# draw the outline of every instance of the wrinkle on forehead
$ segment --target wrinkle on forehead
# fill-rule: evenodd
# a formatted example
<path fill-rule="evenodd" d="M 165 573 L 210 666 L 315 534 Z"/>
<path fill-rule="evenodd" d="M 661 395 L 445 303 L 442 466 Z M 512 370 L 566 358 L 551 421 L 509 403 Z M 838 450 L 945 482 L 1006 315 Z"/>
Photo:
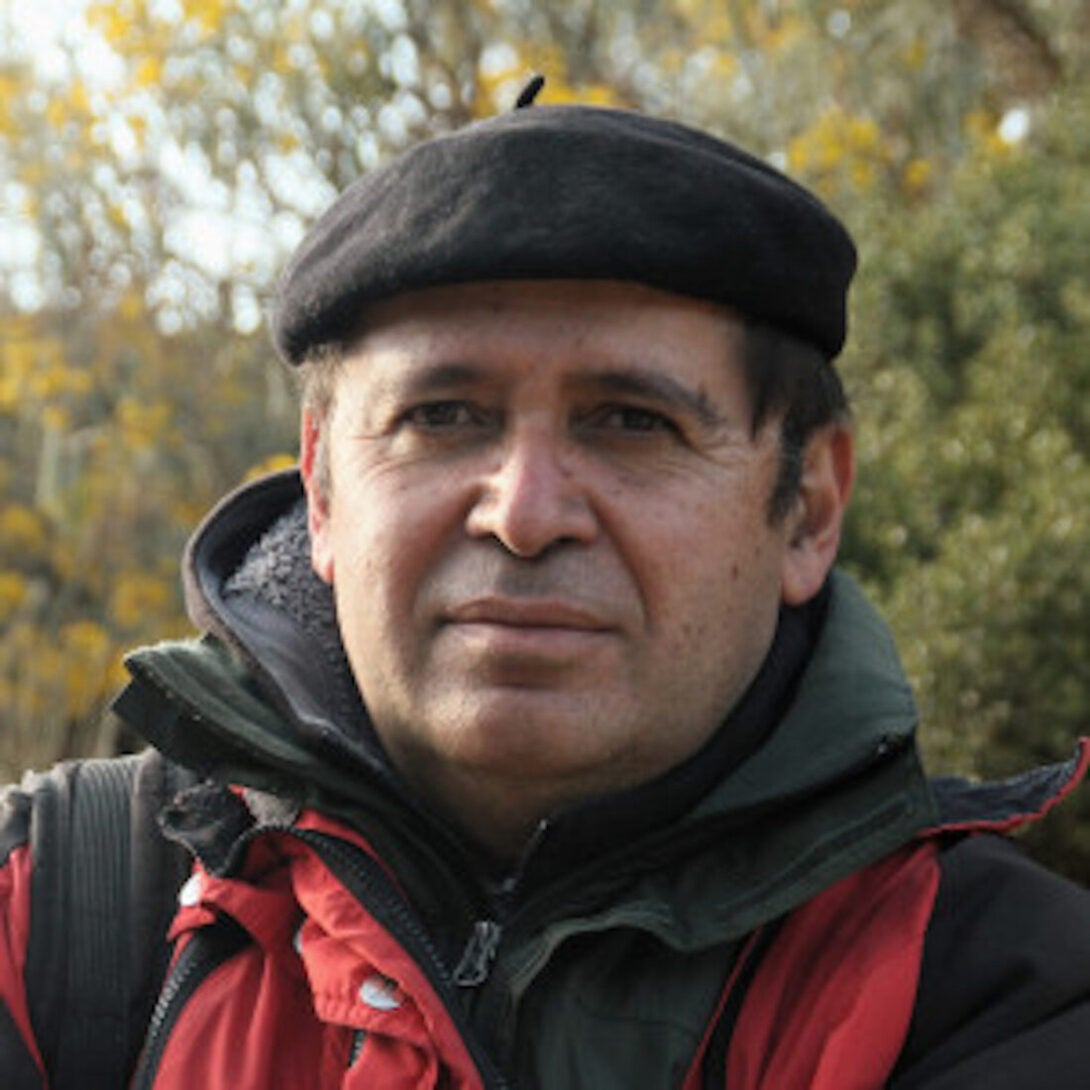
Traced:
<path fill-rule="evenodd" d="M 405 294 L 369 308 L 364 332 L 349 354 L 351 361 L 373 370 L 376 395 L 396 387 L 399 394 L 437 391 L 461 384 L 499 382 L 518 371 L 518 364 L 535 368 L 563 358 L 567 383 L 598 387 L 601 391 L 649 396 L 684 408 L 710 427 L 723 424 L 723 410 L 709 394 L 708 379 L 721 378 L 735 362 L 740 372 L 744 343 L 744 324 L 725 307 L 629 282 L 568 280 L 562 281 L 508 281 L 444 286 Z M 704 376 L 688 366 L 694 356 L 723 361 L 724 367 Z"/>

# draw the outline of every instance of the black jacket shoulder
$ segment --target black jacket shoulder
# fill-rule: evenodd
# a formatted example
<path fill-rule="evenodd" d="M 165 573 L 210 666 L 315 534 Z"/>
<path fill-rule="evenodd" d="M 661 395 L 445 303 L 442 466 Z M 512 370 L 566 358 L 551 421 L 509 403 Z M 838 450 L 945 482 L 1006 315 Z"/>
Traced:
<path fill-rule="evenodd" d="M 1090 892 L 1035 863 L 1015 844 L 998 835 L 982 834 L 956 838 L 940 854 L 941 880 L 926 938 L 916 1006 L 906 1044 L 889 1088 L 895 1090 L 1018 1090 L 1043 1085 L 1052 1090 L 1086 1090 L 1090 1069 Z"/>

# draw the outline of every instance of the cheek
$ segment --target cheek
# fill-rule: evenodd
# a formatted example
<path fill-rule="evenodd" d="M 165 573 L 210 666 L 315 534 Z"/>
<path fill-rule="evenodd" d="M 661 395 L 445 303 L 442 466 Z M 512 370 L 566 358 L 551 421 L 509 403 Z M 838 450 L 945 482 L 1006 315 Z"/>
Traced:
<path fill-rule="evenodd" d="M 407 545 L 413 538 L 404 534 L 404 522 L 392 513 L 388 516 L 376 509 L 365 512 L 355 510 L 342 520 L 336 540 L 336 583 L 345 592 L 350 592 L 357 601 L 367 601 L 374 607 L 394 588 L 404 582 L 402 570 L 412 555 Z"/>
<path fill-rule="evenodd" d="M 387 706 L 394 681 L 406 671 L 406 641 L 410 626 L 412 596 L 411 575 L 407 569 L 408 553 L 400 540 L 397 521 L 353 515 L 341 521 L 337 538 L 337 568 L 333 586 L 339 627 L 347 656 L 364 701 L 373 713 Z"/>
<path fill-rule="evenodd" d="M 344 601 L 343 608 L 366 609 L 370 615 L 356 618 L 356 623 L 374 627 L 405 625 L 431 568 L 438 562 L 453 519 L 442 489 L 413 487 L 387 477 L 374 480 L 341 497 L 336 544 L 338 581 L 346 598 L 351 593 L 353 602 Z"/>
<path fill-rule="evenodd" d="M 690 522 L 685 536 L 669 544 L 663 543 L 649 554 L 656 556 L 654 574 L 666 611 L 681 621 L 674 627 L 686 645 L 707 652 L 707 643 L 744 643 L 750 634 L 758 643 L 775 622 L 781 601 L 781 543 L 763 521 L 763 509 L 756 505 L 756 511 L 735 509 L 733 519 L 721 504 L 718 509 L 701 511 Z"/>

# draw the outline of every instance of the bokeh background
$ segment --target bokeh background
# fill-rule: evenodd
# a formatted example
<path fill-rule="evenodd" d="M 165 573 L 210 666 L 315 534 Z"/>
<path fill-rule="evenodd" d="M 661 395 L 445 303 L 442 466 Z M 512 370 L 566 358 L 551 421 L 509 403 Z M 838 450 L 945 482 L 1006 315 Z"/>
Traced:
<path fill-rule="evenodd" d="M 0 0 L 0 780 L 66 756 L 112 752 L 125 741 L 104 708 L 124 678 L 120 655 L 131 645 L 189 632 L 179 594 L 177 560 L 190 529 L 217 497 L 248 476 L 293 461 L 295 408 L 290 378 L 274 359 L 264 322 L 280 264 L 336 190 L 412 140 L 509 107 L 532 72 L 548 76 L 541 102 L 581 101 L 644 109 L 701 125 L 743 143 L 819 191 L 855 231 L 863 259 L 842 368 L 857 408 L 861 474 L 844 557 L 890 618 L 919 697 L 931 767 L 993 777 L 1066 756 L 1090 720 L 1090 6 L 1085 0 L 576 0 Z M 1083 880 L 1090 880 L 1090 804 L 1075 801 L 1033 849 Z"/>

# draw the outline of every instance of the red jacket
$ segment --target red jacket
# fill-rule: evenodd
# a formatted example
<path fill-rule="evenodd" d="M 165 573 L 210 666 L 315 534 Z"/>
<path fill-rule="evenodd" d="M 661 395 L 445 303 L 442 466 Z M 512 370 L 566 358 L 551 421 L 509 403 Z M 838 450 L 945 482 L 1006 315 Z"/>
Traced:
<path fill-rule="evenodd" d="M 1090 935 L 1063 933 L 1063 927 L 1086 917 L 1087 894 L 1037 868 L 1001 839 L 970 834 L 1008 828 L 1036 814 L 993 808 L 987 795 L 963 791 L 947 803 L 951 821 L 899 851 L 841 880 L 773 926 L 756 931 L 739 950 L 682 1083 L 683 1090 L 715 1085 L 744 1090 L 1029 1086 L 1026 1064 L 1044 1072 L 1054 1060 L 1039 1049 L 1054 1038 L 1072 1064 L 1070 1080 L 1048 1085 L 1083 1086 L 1076 1023 L 1090 1024 Z M 370 880 L 394 882 L 361 835 L 310 811 L 288 830 L 263 832 L 248 843 L 244 865 L 229 877 L 210 875 L 199 863 L 181 892 L 172 934 L 179 941 L 171 980 L 182 997 L 150 1040 L 136 1087 L 174 1088 L 437 1088 L 467 1090 L 506 1084 L 481 1066 L 470 1032 L 392 927 L 363 907 L 324 843 L 374 865 Z M 23 972 L 30 926 L 30 851 L 26 843 L 13 847 L 0 874 L 4 925 L 0 947 L 0 995 L 9 1020 L 0 1020 L 0 1071 L 9 1090 L 49 1086 L 30 1023 Z M 1081 776 L 1090 757 L 1086 748 L 1058 793 L 1030 792 L 1022 800 L 1042 813 Z M 966 981 L 965 972 L 981 960 L 992 963 L 988 980 Z M 1037 923 L 1023 915 L 1027 898 L 1038 907 Z M 999 941 L 1013 927 L 1018 946 L 1005 948 Z M 1008 887 L 995 899 L 997 881 Z"/>

